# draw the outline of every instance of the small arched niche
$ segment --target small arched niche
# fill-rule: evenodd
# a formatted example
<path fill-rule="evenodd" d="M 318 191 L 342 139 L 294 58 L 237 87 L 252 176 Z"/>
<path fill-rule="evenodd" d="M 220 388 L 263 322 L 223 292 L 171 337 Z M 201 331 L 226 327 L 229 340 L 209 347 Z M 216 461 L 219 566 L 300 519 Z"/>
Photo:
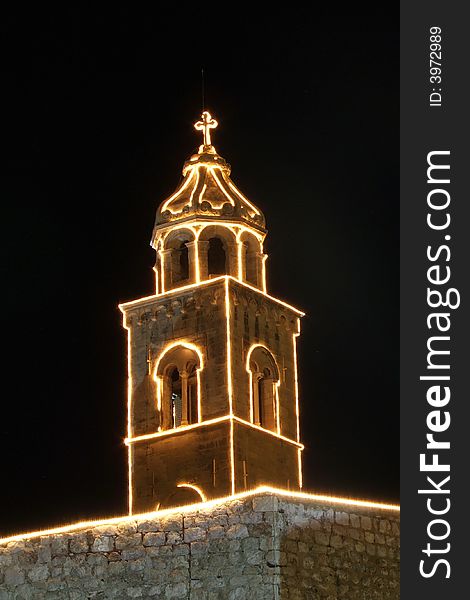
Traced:
<path fill-rule="evenodd" d="M 192 274 L 194 269 L 192 253 L 189 250 L 189 246 L 195 239 L 192 230 L 182 229 L 171 233 L 165 241 L 164 250 L 165 259 L 164 276 L 167 289 L 181 286 L 192 282 L 193 278 Z"/>
<path fill-rule="evenodd" d="M 279 381 L 279 371 L 275 359 L 268 349 L 263 346 L 256 346 L 251 352 L 248 358 L 248 369 L 250 376 L 251 394 L 250 392 L 252 422 L 256 425 L 272 431 L 278 431 L 278 412 L 279 410 L 277 389 Z"/>
<path fill-rule="evenodd" d="M 247 231 L 244 231 L 240 237 L 240 241 L 242 245 L 242 254 L 241 258 L 242 262 L 242 271 L 244 279 L 246 282 L 261 289 L 262 285 L 262 249 L 259 241 L 254 234 Z"/>
<path fill-rule="evenodd" d="M 177 345 L 166 352 L 158 359 L 156 374 L 158 395 L 157 402 L 160 414 L 160 426 L 162 430 L 171 429 L 200 422 L 199 408 L 200 404 L 200 373 L 202 366 L 199 354 L 192 348 L 182 345 Z"/>

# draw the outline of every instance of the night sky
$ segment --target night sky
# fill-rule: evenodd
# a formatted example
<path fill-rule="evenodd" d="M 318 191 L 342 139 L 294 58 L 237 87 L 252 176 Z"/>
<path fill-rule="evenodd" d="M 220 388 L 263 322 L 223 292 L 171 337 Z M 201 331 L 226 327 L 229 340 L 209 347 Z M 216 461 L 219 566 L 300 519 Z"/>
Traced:
<path fill-rule="evenodd" d="M 239 12 L 236 4 L 226 16 L 214 5 L 173 12 L 120 10 L 114 6 L 112 12 L 12 14 L 4 22 L 9 38 L 3 89 L 7 177 L 2 182 L 3 395 L 0 431 L 3 445 L 0 532 L 7 534 L 91 518 L 123 514 L 127 511 L 126 404 L 126 338 L 117 304 L 154 293 L 154 252 L 149 245 L 157 205 L 176 189 L 185 159 L 198 148 L 200 137 L 191 126 L 201 113 L 201 66 L 205 69 L 206 107 L 220 123 L 212 138 L 218 151 L 232 166 L 232 179 L 267 218 L 268 291 L 305 311 L 298 348 L 305 490 L 397 502 L 399 494 L 398 246 L 399 242 L 398 67 L 399 52 L 398 11 L 345 15 L 337 5 L 307 13 L 294 9 L 270 16 Z"/>

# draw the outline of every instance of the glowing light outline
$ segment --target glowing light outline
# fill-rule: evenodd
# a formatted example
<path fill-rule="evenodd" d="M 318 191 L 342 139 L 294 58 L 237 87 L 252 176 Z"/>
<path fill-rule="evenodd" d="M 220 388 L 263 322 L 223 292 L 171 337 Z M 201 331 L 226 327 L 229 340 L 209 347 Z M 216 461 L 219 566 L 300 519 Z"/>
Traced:
<path fill-rule="evenodd" d="M 197 354 L 201 365 L 196 369 L 198 393 L 198 423 L 201 423 L 201 410 L 200 387 L 200 371 L 202 371 L 204 367 L 203 354 L 201 349 L 195 344 L 186 340 L 180 341 L 175 340 L 166 345 L 158 357 L 155 362 L 155 366 L 153 370 L 153 378 L 157 385 L 157 409 L 160 413 L 162 405 L 162 386 L 163 382 L 161 377 L 158 374 L 158 368 L 162 359 L 168 352 L 177 347 L 180 346 L 193 351 Z M 179 431 L 180 427 L 176 428 L 172 428 Z"/>
<path fill-rule="evenodd" d="M 207 497 L 199 487 L 193 484 L 183 483 L 177 485 L 178 488 L 190 488 L 197 492 L 201 498 L 202 502 L 207 502 Z"/>
<path fill-rule="evenodd" d="M 194 175 L 194 169 L 195 168 L 191 169 L 191 173 L 187 179 L 177 191 L 168 199 L 164 202 L 160 210 L 160 214 L 168 210 L 173 214 L 177 214 L 182 211 L 174 211 L 167 207 L 171 202 L 175 199 L 184 191 L 191 181 Z"/>
<path fill-rule="evenodd" d="M 267 294 L 266 271 L 266 261 L 268 257 L 268 255 L 264 253 L 264 250 L 262 250 L 263 254 L 262 259 L 262 288 L 264 293 Z"/>
<path fill-rule="evenodd" d="M 267 255 L 264 254 L 263 245 L 265 237 L 255 234 L 253 230 L 245 226 L 240 226 L 236 237 L 238 257 L 238 278 L 241 282 L 246 280 L 246 253 L 245 256 L 245 277 L 243 274 L 243 253 L 242 251 L 244 243 L 241 239 L 241 236 L 245 233 L 253 234 L 259 244 L 259 251 L 262 258 L 262 278 L 261 287 L 264 292 L 266 292 L 266 273 L 264 265 Z"/>
<path fill-rule="evenodd" d="M 239 284 L 263 295 L 269 299 L 291 310 L 301 317 L 306 315 L 305 313 L 283 301 L 270 295 L 259 288 L 257 288 L 231 275 L 221 275 L 220 277 L 212 278 L 177 288 L 173 288 L 162 293 L 119 304 L 119 308 L 123 312 L 130 307 L 137 306 L 141 303 L 149 302 L 154 300 L 163 298 L 164 296 L 185 291 L 198 285 L 207 284 L 226 278 L 231 279 Z"/>
<path fill-rule="evenodd" d="M 197 189 L 199 182 L 199 169 L 197 169 L 196 178 L 196 182 L 190 196 L 190 205 L 193 206 L 193 200 L 194 194 Z"/>
<path fill-rule="evenodd" d="M 210 171 L 215 180 L 217 185 L 222 192 L 227 198 L 232 206 L 235 206 L 235 203 L 233 199 L 223 187 L 218 178 L 216 174 L 213 170 L 213 168 L 217 168 L 221 169 L 221 167 L 219 166 L 215 166 L 209 168 Z M 212 203 L 210 204 L 216 209 L 220 208 L 224 205 L 222 204 L 218 207 L 212 205 Z M 223 173 L 222 169 L 220 173 Z"/>
<path fill-rule="evenodd" d="M 300 441 L 300 413 L 299 404 L 298 381 L 297 354 L 296 338 L 300 336 L 300 322 L 298 319 L 298 332 L 293 334 L 293 345 L 294 353 L 293 351 L 294 369 L 295 397 L 296 403 L 295 402 L 296 409 L 297 431 L 297 441 Z"/>
<path fill-rule="evenodd" d="M 173 514 L 194 512 L 212 508 L 220 504 L 243 499 L 262 494 L 273 494 L 286 498 L 290 498 L 335 504 L 346 506 L 354 506 L 362 508 L 370 508 L 379 510 L 400 512 L 400 505 L 376 502 L 372 501 L 299 492 L 266 486 L 259 487 L 233 495 L 212 499 L 205 502 L 159 510 L 150 512 L 109 518 L 98 520 L 83 521 L 48 529 L 22 533 L 0 538 L 0 544 L 6 544 L 12 542 L 25 540 L 37 537 L 71 532 L 77 530 L 116 524 L 132 521 L 164 518 Z"/>
<path fill-rule="evenodd" d="M 249 366 L 250 358 L 253 351 L 258 347 L 260 347 L 267 351 L 272 357 L 276 366 L 279 377 L 275 384 L 276 409 L 277 431 L 280 436 L 280 424 L 279 415 L 280 411 L 278 389 L 280 382 L 280 377 L 281 371 L 277 362 L 273 354 L 265 344 L 253 343 L 248 350 L 246 361 L 245 368 L 249 375 L 250 397 L 250 420 L 254 425 L 254 411 L 253 388 L 253 375 Z"/>
<path fill-rule="evenodd" d="M 228 278 L 225 276 L 225 299 L 226 333 L 226 349 L 228 393 L 229 405 L 230 429 L 230 453 L 231 483 L 231 489 L 233 495 L 235 492 L 235 468 L 234 445 L 233 416 L 233 401 L 232 376 L 231 351 L 230 313 L 229 292 Z"/>
<path fill-rule="evenodd" d="M 198 204 L 200 204 L 204 201 L 202 199 L 208 184 L 204 183 L 203 187 L 199 195 L 198 200 Z"/>
<path fill-rule="evenodd" d="M 194 235 L 195 249 L 195 283 L 199 283 L 201 279 L 200 275 L 199 250 L 198 244 L 200 236 L 208 226 L 220 226 L 226 228 L 234 235 L 237 246 L 238 265 L 237 266 L 239 281 L 244 281 L 242 268 L 241 245 L 241 236 L 245 233 L 252 234 L 260 245 L 260 254 L 263 254 L 263 243 L 266 236 L 246 225 L 235 223 L 228 221 L 203 221 L 195 219 L 193 223 L 179 223 L 164 231 L 157 237 L 153 240 L 154 247 L 157 242 L 161 242 L 161 249 L 156 251 L 160 256 L 162 293 L 166 293 L 164 284 L 165 268 L 163 253 L 171 249 L 165 248 L 168 237 L 174 232 L 182 229 L 186 229 Z M 262 255 L 262 277 L 261 288 L 255 288 L 266 292 L 266 273 L 264 265 L 267 255 Z M 156 288 L 156 295 L 159 295 L 157 283 Z"/>
<path fill-rule="evenodd" d="M 131 406 L 132 400 L 132 378 L 131 374 L 132 370 L 131 365 L 131 329 L 127 325 L 126 320 L 124 315 L 124 321 L 123 325 L 127 332 L 127 361 L 128 371 L 127 394 L 127 431 L 128 437 L 132 437 L 132 426 L 131 422 L 132 414 Z M 130 446 L 128 448 L 128 511 L 130 516 L 132 514 L 133 506 L 132 475 L 133 475 L 132 462 L 132 450 Z"/>
<path fill-rule="evenodd" d="M 228 414 L 221 417 L 202 421 L 197 423 L 187 425 L 143 435 L 132 438 L 124 438 L 124 444 L 128 445 L 144 441 L 160 438 L 204 426 L 207 426 L 232 419 L 244 425 L 268 434 L 297 447 L 301 450 L 305 449 L 303 444 L 274 431 L 263 428 L 240 417 L 234 414 Z"/>
<path fill-rule="evenodd" d="M 258 216 L 262 216 L 259 210 L 243 195 L 229 179 L 224 177 L 224 180 L 233 191 L 238 195 L 240 199 L 246 203 Z"/>
<path fill-rule="evenodd" d="M 174 428 L 143 435 L 137 436 L 133 438 L 124 438 L 124 444 L 129 445 L 143 441 L 145 441 L 160 438 L 194 429 L 230 420 L 230 415 L 224 415 L 224 416 L 202 421 L 195 423 Z"/>
<path fill-rule="evenodd" d="M 302 451 L 305 447 L 303 444 L 276 432 L 262 427 L 250 422 L 243 419 L 233 414 L 232 419 L 246 426 L 248 426 L 259 431 L 266 433 L 274 437 L 297 447 Z"/>
<path fill-rule="evenodd" d="M 203 111 L 202 116 L 201 114 L 202 121 L 199 121 L 194 124 L 194 128 L 198 131 L 203 131 L 203 145 L 206 147 L 212 146 L 211 142 L 210 129 L 215 129 L 218 125 L 218 121 L 212 117 L 212 115 L 207 111 Z M 204 116 L 207 115 L 207 117 Z"/>

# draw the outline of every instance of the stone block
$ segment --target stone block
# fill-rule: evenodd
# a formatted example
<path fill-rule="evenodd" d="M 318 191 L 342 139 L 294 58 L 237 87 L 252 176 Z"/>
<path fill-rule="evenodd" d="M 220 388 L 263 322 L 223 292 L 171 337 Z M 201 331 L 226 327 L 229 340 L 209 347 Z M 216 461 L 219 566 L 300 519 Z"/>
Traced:
<path fill-rule="evenodd" d="M 273 512 L 278 510 L 278 498 L 272 494 L 268 496 L 264 496 L 254 497 L 252 503 L 254 512 Z"/>
<path fill-rule="evenodd" d="M 166 540 L 166 534 L 163 532 L 153 532 L 144 534 L 143 539 L 143 546 L 161 546 L 165 544 Z"/>
<path fill-rule="evenodd" d="M 114 550 L 114 537 L 105 535 L 103 535 L 95 538 L 92 544 L 91 549 L 92 552 L 110 552 Z M 71 550 L 72 551 L 84 551 L 82 550 Z"/>

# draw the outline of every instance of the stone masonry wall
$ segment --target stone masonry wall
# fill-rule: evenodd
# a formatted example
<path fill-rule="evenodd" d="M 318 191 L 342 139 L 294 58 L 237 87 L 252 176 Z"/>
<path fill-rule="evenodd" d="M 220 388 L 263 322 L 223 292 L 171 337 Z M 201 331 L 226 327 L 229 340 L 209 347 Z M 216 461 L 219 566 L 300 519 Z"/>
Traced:
<path fill-rule="evenodd" d="M 399 598 L 399 519 L 398 512 L 274 494 L 265 493 L 225 502 L 198 510 L 181 510 L 168 515 L 150 515 L 85 527 L 74 531 L 0 543 L 0 600 L 111 599 L 126 600 L 130 598 L 212 600 L 340 600 L 390 600 Z"/>

